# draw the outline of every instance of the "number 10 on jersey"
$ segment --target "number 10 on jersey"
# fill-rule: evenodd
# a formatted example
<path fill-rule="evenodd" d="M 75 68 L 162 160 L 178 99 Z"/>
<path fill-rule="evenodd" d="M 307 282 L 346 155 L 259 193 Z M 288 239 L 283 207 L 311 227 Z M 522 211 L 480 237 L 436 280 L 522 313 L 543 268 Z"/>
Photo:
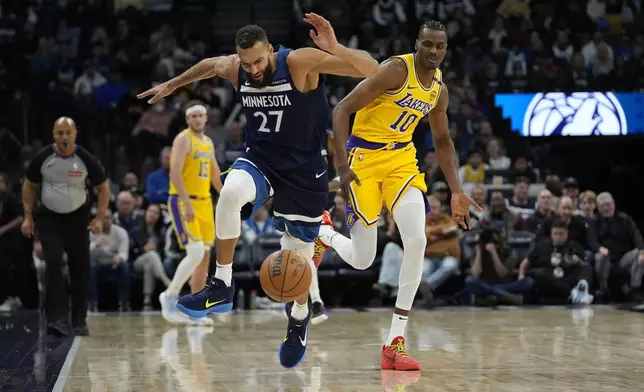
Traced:
<path fill-rule="evenodd" d="M 415 121 L 419 115 L 412 113 L 408 115 L 409 111 L 403 111 L 394 123 L 390 125 L 390 128 L 395 131 L 402 133 L 406 132 L 409 128 Z"/>

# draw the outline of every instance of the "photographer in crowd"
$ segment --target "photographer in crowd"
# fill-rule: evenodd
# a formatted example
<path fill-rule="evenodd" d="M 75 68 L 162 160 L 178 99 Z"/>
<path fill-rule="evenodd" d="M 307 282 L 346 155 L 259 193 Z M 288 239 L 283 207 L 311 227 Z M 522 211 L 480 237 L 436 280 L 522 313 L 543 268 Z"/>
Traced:
<path fill-rule="evenodd" d="M 466 290 L 471 300 L 474 295 L 477 304 L 488 305 L 496 305 L 499 301 L 517 305 L 523 303 L 523 296 L 529 293 L 534 285 L 531 277 L 523 277 L 517 280 L 513 280 L 513 272 L 516 267 L 516 259 L 509 248 L 504 242 L 499 232 L 493 228 L 485 228 L 481 233 L 475 249 L 475 254 L 471 266 L 471 275 L 465 279 Z"/>
<path fill-rule="evenodd" d="M 593 273 L 592 267 L 583 261 L 584 249 L 580 244 L 569 238 L 568 226 L 565 220 L 559 219 L 551 223 L 550 238 L 542 239 L 520 264 L 519 279 L 530 276 L 534 279 L 538 297 L 559 300 L 571 299 L 573 304 L 589 304 L 593 302 L 593 296 L 588 293 L 589 285 L 592 281 Z"/>

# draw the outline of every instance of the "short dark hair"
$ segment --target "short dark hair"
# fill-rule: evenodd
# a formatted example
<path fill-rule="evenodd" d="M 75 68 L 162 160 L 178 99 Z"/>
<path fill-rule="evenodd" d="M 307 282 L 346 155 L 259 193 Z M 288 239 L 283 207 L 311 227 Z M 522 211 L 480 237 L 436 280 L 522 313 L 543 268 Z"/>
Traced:
<path fill-rule="evenodd" d="M 551 229 L 559 228 L 568 230 L 568 224 L 565 220 L 561 219 L 556 219 L 552 224 Z"/>
<path fill-rule="evenodd" d="M 429 20 L 431 21 L 424 22 L 421 26 L 419 30 L 418 35 L 425 29 L 430 29 L 434 30 L 443 31 L 447 36 L 447 30 L 446 26 L 441 23 L 440 21 L 434 20 Z"/>
<path fill-rule="evenodd" d="M 236 46 L 242 49 L 247 49 L 252 47 L 258 42 L 268 42 L 267 34 L 264 29 L 257 25 L 252 24 L 246 25 L 239 29 L 236 34 L 235 41 Z"/>

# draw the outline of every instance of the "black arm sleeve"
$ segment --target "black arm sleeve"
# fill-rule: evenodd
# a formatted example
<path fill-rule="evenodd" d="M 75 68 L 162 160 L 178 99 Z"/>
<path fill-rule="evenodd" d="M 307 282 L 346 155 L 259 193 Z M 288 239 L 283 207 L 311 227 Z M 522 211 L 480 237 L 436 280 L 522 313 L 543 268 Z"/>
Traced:
<path fill-rule="evenodd" d="M 97 186 L 105 182 L 107 178 L 103 167 L 100 161 L 81 146 L 78 146 L 76 153 L 83 161 L 88 169 L 88 177 L 90 181 L 93 186 Z"/>
<path fill-rule="evenodd" d="M 26 173 L 26 177 L 30 182 L 34 183 L 38 183 L 42 182 L 42 174 L 41 170 L 44 163 L 46 159 L 50 156 L 54 154 L 53 145 L 48 145 L 40 150 L 33 158 L 30 163 L 27 169 Z"/>

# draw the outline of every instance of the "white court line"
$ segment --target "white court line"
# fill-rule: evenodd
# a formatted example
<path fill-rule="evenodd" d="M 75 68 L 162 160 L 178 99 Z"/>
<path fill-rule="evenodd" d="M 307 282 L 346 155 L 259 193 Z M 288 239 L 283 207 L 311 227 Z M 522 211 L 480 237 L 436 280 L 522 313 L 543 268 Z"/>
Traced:
<path fill-rule="evenodd" d="M 58 376 L 52 392 L 62 392 L 69 374 L 75 356 L 77 351 L 80 344 L 80 337 L 76 336 L 66 357 L 65 361 L 61 370 Z"/>

